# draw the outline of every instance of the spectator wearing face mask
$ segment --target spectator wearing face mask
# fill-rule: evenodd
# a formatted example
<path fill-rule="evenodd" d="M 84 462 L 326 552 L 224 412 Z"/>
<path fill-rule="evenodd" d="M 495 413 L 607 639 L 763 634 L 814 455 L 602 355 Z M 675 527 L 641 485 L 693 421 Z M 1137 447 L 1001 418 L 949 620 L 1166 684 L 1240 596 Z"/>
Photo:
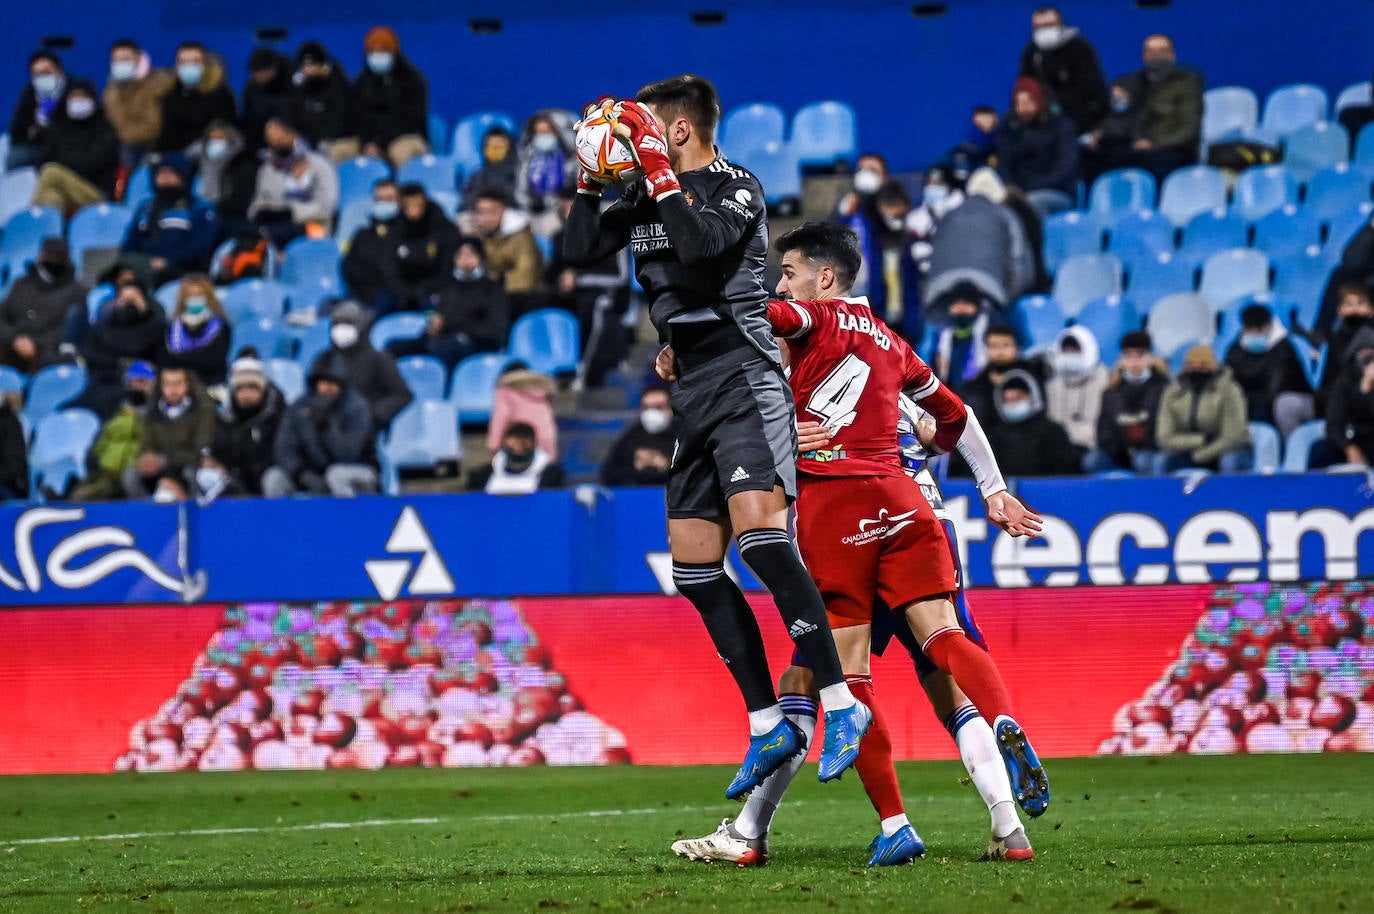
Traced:
<path fill-rule="evenodd" d="M 159 152 L 181 152 L 202 137 L 210 123 L 219 120 L 235 123 L 238 119 L 233 91 L 226 85 L 223 64 L 197 42 L 185 42 L 178 47 L 175 62 L 176 84 L 161 100 L 161 128 L 154 149 Z"/>
<path fill-rule="evenodd" d="M 943 319 L 944 325 L 937 338 L 934 370 L 944 383 L 962 396 L 965 387 L 981 373 L 987 364 L 986 334 L 990 324 L 985 301 L 976 287 L 969 282 L 954 287 L 947 296 L 947 304 Z"/>
<path fill-rule="evenodd" d="M 469 490 L 481 490 L 491 495 L 524 495 L 543 490 L 561 488 L 566 485 L 565 473 L 549 453 L 536 446 L 535 431 L 529 424 L 517 423 L 509 426 L 502 436 L 500 448 L 494 455 L 490 466 L 475 469 L 469 474 L 467 485 Z"/>
<path fill-rule="evenodd" d="M 529 225 L 528 216 L 510 207 L 507 198 L 501 193 L 489 191 L 478 195 L 475 208 L 476 235 L 484 241 L 487 258 L 487 272 L 499 279 L 521 313 L 532 301 L 533 293 L 538 291 L 543 270 L 543 259 Z"/>
<path fill-rule="evenodd" d="M 1049 362 L 1052 373 L 1045 386 L 1046 413 L 1051 420 L 1064 427 L 1074 445 L 1086 451 L 1095 446 L 1097 425 L 1103 396 L 1109 381 L 1109 373 L 1101 363 L 1099 344 L 1091 331 L 1079 324 L 1061 331 L 1051 348 Z"/>
<path fill-rule="evenodd" d="M 1079 173 L 1078 147 L 1072 122 L 1067 116 L 1053 112 L 1047 106 L 1041 84 L 1033 78 L 1022 76 L 1014 84 L 1012 109 L 1003 120 L 998 139 L 998 170 L 1004 180 L 1024 192 L 1041 216 L 1048 215 L 1072 208 L 1076 198 Z"/>
<path fill-rule="evenodd" d="M 277 117 L 288 117 L 292 82 L 292 66 L 285 56 L 271 47 L 259 46 L 252 51 L 248 60 L 248 76 L 241 93 L 242 114 L 239 122 L 245 136 L 249 138 L 254 150 L 261 148 L 267 121 Z"/>
<path fill-rule="evenodd" d="M 927 170 L 923 184 L 920 203 L 911 210 L 906 221 L 907 230 L 915 240 L 911 249 L 912 256 L 923 273 L 928 269 L 934 236 L 944 215 L 961 204 L 965 199 L 963 189 L 948 166 L 936 165 Z"/>
<path fill-rule="evenodd" d="M 374 494 L 379 490 L 375 450 L 376 429 L 366 399 L 349 385 L 346 378 L 333 372 L 328 365 L 317 362 L 310 372 L 308 393 L 289 407 L 279 427 L 274 445 L 274 465 L 263 474 L 262 489 L 265 497 L 278 498 L 299 493 L 340 497 Z"/>
<path fill-rule="evenodd" d="M 1027 477 L 1076 475 L 1081 471 L 1082 451 L 1069 440 L 1064 429 L 1045 414 L 1040 385 L 1029 373 L 1015 369 L 1008 372 L 996 386 L 994 396 L 999 421 L 989 424 L 985 430 L 990 444 L 997 455 L 1003 473 L 1010 477 Z"/>
<path fill-rule="evenodd" d="M 266 126 L 267 157 L 258 170 L 255 196 L 247 214 L 279 249 L 291 240 L 303 236 L 318 238 L 326 236 L 336 214 L 339 200 L 339 183 L 334 165 L 322 155 L 310 149 L 291 125 L 274 118 Z"/>
<path fill-rule="evenodd" d="M 530 118 L 523 131 L 515 196 L 516 204 L 532 216 L 532 229 L 541 236 L 552 237 L 562 226 L 558 205 L 563 189 L 576 182 L 578 168 L 573 146 L 574 140 L 571 128 L 561 124 L 551 112 L 538 112 Z"/>
<path fill-rule="evenodd" d="M 185 277 L 180 284 L 176 306 L 156 362 L 159 368 L 179 367 L 191 370 L 196 378 L 211 386 L 224 383 L 232 329 L 210 281 L 204 275 L 194 274 Z"/>
<path fill-rule="evenodd" d="M 200 197 L 215 207 L 224 234 L 232 236 L 256 232 L 247 214 L 256 193 L 257 177 L 261 162 L 256 152 L 248 147 L 244 138 L 234 126 L 226 122 L 218 121 L 211 124 L 196 151 L 199 164 Z"/>
<path fill-rule="evenodd" d="M 875 153 L 865 153 L 857 158 L 853 181 L 852 189 L 844 194 L 837 203 L 835 217 L 837 221 L 855 227 L 848 221 L 860 215 L 871 219 L 877 219 L 876 206 L 874 198 L 878 191 L 889 178 L 889 169 L 885 157 Z"/>
<path fill-rule="evenodd" d="M 190 189 L 190 163 L 181 155 L 170 155 L 161 158 L 153 167 L 153 196 L 140 205 L 132 220 L 122 248 L 125 255 L 140 255 L 146 259 L 153 273 L 154 283 L 159 286 L 191 272 L 206 272 L 219 237 L 220 225 L 216 212 L 209 204 L 194 197 Z"/>
<path fill-rule="evenodd" d="M 1348 283 L 1337 288 L 1336 324 L 1326 337 L 1327 355 L 1323 368 L 1317 399 L 1320 412 L 1325 416 L 1326 404 L 1348 363 L 1351 342 L 1358 331 L 1365 327 L 1374 325 L 1374 304 L 1369 289 L 1358 283 Z"/>
<path fill-rule="evenodd" d="M 341 265 L 341 275 L 353 296 L 375 314 L 384 314 L 398 309 L 395 290 L 399 283 L 397 268 L 396 231 L 400 215 L 400 198 L 397 183 L 389 178 L 377 181 L 372 188 L 372 205 L 368 224 L 358 229 L 351 240 Z"/>
<path fill-rule="evenodd" d="M 1134 83 L 1129 77 L 1120 77 L 1111 84 L 1108 111 L 1094 130 L 1087 136 L 1081 159 L 1084 180 L 1089 186 L 1103 173 L 1121 162 L 1130 161 L 1133 155 L 1133 144 L 1137 138 L 1144 135 L 1146 113 L 1143 106 L 1136 104 L 1131 94 Z"/>
<path fill-rule="evenodd" d="M 79 342 L 69 336 L 74 317 L 79 325 L 84 327 L 88 288 L 76 279 L 67 243 L 57 236 L 43 239 L 37 257 L 29 266 L 25 274 L 14 282 L 0 307 L 0 363 L 30 374 L 58 360 L 60 348 L 64 342 Z"/>
<path fill-rule="evenodd" d="M 61 104 L 53 114 L 44 142 L 41 158 L 42 164 L 32 201 L 34 206 L 49 206 L 69 215 L 84 206 L 110 200 L 113 196 L 120 159 L 119 139 L 100 106 L 95 85 L 88 80 L 76 79 L 70 83 Z"/>
<path fill-rule="evenodd" d="M 1066 25 L 1061 11 L 1052 7 L 1041 7 L 1032 14 L 1032 39 L 1022 51 L 1020 75 L 1035 79 L 1047 92 L 1049 102 L 1071 120 L 1075 134 L 1083 134 L 1094 128 L 1106 114 L 1107 104 L 1106 81 L 1097 51 L 1090 41 L 1076 28 Z"/>
<path fill-rule="evenodd" d="M 1339 376 L 1333 386 L 1327 404 L 1327 429 L 1326 454 L 1319 454 L 1314 447 L 1311 466 L 1321 466 L 1338 463 L 1366 466 L 1374 465 L 1374 326 L 1367 326 L 1355 331 L 1349 343 Z"/>
<path fill-rule="evenodd" d="M 1226 353 L 1225 364 L 1245 394 L 1248 420 L 1275 424 L 1284 440 L 1299 425 L 1315 416 L 1315 403 L 1312 390 L 1287 330 L 1263 304 L 1250 304 L 1241 311 L 1241 333 Z"/>
<path fill-rule="evenodd" d="M 525 423 L 534 429 L 537 446 L 552 457 L 556 457 L 558 453 L 557 427 L 551 400 L 557 388 L 551 377 L 531 370 L 522 362 L 516 361 L 509 365 L 498 381 L 486 442 L 489 453 L 494 453 L 500 448 L 504 431 L 513 424 Z"/>
<path fill-rule="evenodd" d="M 1125 469 L 1143 475 L 1152 473 L 1157 460 L 1156 423 L 1164 392 L 1171 382 L 1167 368 L 1153 353 L 1151 337 L 1145 331 L 1135 330 L 1124 335 L 1121 340 L 1121 356 L 1104 393 L 1098 417 L 1095 448 L 1085 460 L 1085 470 L 1091 474 Z"/>
<path fill-rule="evenodd" d="M 1200 343 L 1185 353 L 1183 370 L 1164 392 L 1157 423 L 1156 437 L 1160 450 L 1155 469 L 1158 475 L 1189 468 L 1216 470 L 1223 473 L 1245 472 L 1253 466 L 1253 456 L 1247 423 L 1245 396 L 1228 369 L 1220 366 L 1210 346 Z"/>
<path fill-rule="evenodd" d="M 26 437 L 19 416 L 22 405 L 21 393 L 15 391 L 0 392 L 0 502 L 25 498 L 28 494 L 29 478 Z"/>
<path fill-rule="evenodd" d="M 1200 141 L 1204 82 L 1200 74 L 1178 64 L 1174 44 L 1169 36 L 1155 33 L 1145 40 L 1142 53 L 1144 66 L 1120 81 L 1123 91 L 1140 115 L 1134 122 L 1128 151 L 1095 150 L 1096 172 L 1125 167 L 1138 167 L 1151 172 L 1160 184 L 1171 171 L 1196 163 Z M 1098 136 L 1096 142 L 1090 137 L 1090 147 L 1102 142 Z"/>
<path fill-rule="evenodd" d="M 677 424 L 668 389 L 661 387 L 648 387 L 640 395 L 639 414 L 619 435 L 602 465 L 600 475 L 601 484 L 607 486 L 660 486 L 665 484 L 677 433 Z"/>
<path fill-rule="evenodd" d="M 151 299 L 145 289 L 135 281 L 122 281 L 116 288 L 114 300 L 102 309 L 97 319 L 91 324 L 81 348 L 88 372 L 87 387 L 80 404 L 104 417 L 112 415 L 123 392 L 124 373 L 128 365 L 135 361 L 153 362 L 161 350 L 166 328 L 166 317 L 162 307 Z"/>
<path fill-rule="evenodd" d="M 161 133 L 161 100 L 176 84 L 174 72 L 164 68 L 153 68 L 149 55 L 132 39 L 120 39 L 112 45 L 110 54 L 109 79 L 102 94 L 106 115 L 119 137 L 122 162 L 131 169 L 140 164 Z"/>
<path fill-rule="evenodd" d="M 966 198 L 962 204 L 946 213 L 932 243 L 930 267 L 925 284 L 925 303 L 938 315 L 948 307 L 948 297 L 956 285 L 970 283 L 993 308 L 1004 311 L 1031 287 L 1035 279 L 1035 258 L 1028 244 L 1024 227 L 1016 213 L 1006 206 L 1007 189 L 994 170 L 982 168 L 972 174 L 966 189 Z"/>
<path fill-rule="evenodd" d="M 346 300 L 335 306 L 331 314 L 332 324 L 330 331 L 331 347 L 317 357 L 311 368 L 311 377 L 324 373 L 343 382 L 369 404 L 373 423 L 379 431 L 388 428 L 393 418 L 414 398 L 398 371 L 393 356 L 374 349 L 366 333 L 366 319 L 360 306 L 355 302 Z"/>
<path fill-rule="evenodd" d="M 386 26 L 376 26 L 368 31 L 364 38 L 365 63 L 354 84 L 359 136 L 364 154 L 387 159 L 397 170 L 412 158 L 430 152 L 427 140 L 428 86 L 424 76 L 402 52 L 396 31 Z"/>
<path fill-rule="evenodd" d="M 143 451 L 144 418 L 157 388 L 157 372 L 148 362 L 138 361 L 131 364 L 125 375 L 123 389 L 113 414 L 104 422 L 88 456 L 87 477 L 71 494 L 73 501 L 86 502 L 123 497 L 123 476 L 135 465 Z"/>
<path fill-rule="evenodd" d="M 167 475 L 184 481 L 194 469 L 202 451 L 212 443 L 215 430 L 215 404 L 200 387 L 193 373 L 179 367 L 164 367 L 159 372 L 158 398 L 147 411 L 143 421 L 142 451 L 132 467 L 125 470 L 122 480 L 125 494 L 134 499 L 148 498 Z"/>
<path fill-rule="evenodd" d="M 455 254 L 461 237 L 458 229 L 439 205 L 428 198 L 423 185 L 409 182 L 399 188 L 400 215 L 395 221 L 392 234 L 396 260 L 396 279 L 392 289 L 397 309 L 419 311 L 452 273 Z"/>
<path fill-rule="evenodd" d="M 353 86 L 344 69 L 319 41 L 305 41 L 297 50 L 286 117 L 289 122 L 297 126 L 304 138 L 324 155 L 336 163 L 361 154 L 361 145 L 358 140 Z"/>
<path fill-rule="evenodd" d="M 1009 326 L 999 324 L 988 326 L 982 336 L 985 364 L 982 370 L 970 380 L 966 381 L 960 394 L 967 404 L 982 420 L 984 424 L 998 421 L 998 414 L 995 407 L 994 392 L 996 386 L 1009 371 L 1016 370 L 1026 372 L 1043 385 L 1044 369 L 1042 362 L 1023 358 L 1015 331 Z"/>
<path fill-rule="evenodd" d="M 468 213 L 475 210 L 477 200 L 485 194 L 499 194 L 503 200 L 508 202 L 514 200 L 519 179 L 519 162 L 515 152 L 515 140 L 511 133 L 503 127 L 493 126 L 484 134 L 481 145 L 482 164 L 465 180 L 461 193 L 463 210 Z M 465 230 L 472 231 L 470 223 Z"/>
<path fill-rule="evenodd" d="M 441 282 L 429 300 L 428 321 L 425 334 L 418 339 L 394 341 L 388 348 L 397 357 L 415 354 L 431 355 L 440 359 L 451 369 L 468 356 L 480 352 L 496 352 L 504 347 L 510 323 L 508 298 L 501 284 L 486 274 L 484 263 L 484 247 L 479 239 L 468 237 L 461 240 L 454 255 L 452 275 Z"/>
<path fill-rule="evenodd" d="M 231 367 L 229 374 L 229 400 L 219 413 L 214 442 L 210 451 L 220 469 L 248 495 L 262 495 L 262 478 L 274 462 L 274 446 L 287 406 L 281 391 L 268 381 L 261 362 L 250 357 L 237 359 Z M 214 488 L 200 483 L 215 481 L 210 479 L 201 480 L 198 469 L 198 487 L 206 494 Z"/>
<path fill-rule="evenodd" d="M 5 165 L 6 171 L 39 165 L 44 150 L 47 132 L 57 111 L 66 88 L 66 73 L 56 55 L 46 51 L 33 53 L 28 62 L 29 81 L 21 91 L 9 123 L 10 146 Z"/>

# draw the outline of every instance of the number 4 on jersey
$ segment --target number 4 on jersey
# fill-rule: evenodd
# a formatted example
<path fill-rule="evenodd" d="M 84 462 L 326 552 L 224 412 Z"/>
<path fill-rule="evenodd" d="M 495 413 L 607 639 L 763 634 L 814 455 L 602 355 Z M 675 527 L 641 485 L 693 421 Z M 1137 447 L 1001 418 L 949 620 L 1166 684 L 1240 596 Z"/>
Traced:
<path fill-rule="evenodd" d="M 855 408 L 869 379 L 871 366 L 852 353 L 846 356 L 815 389 L 806 406 L 807 411 L 818 417 L 823 425 L 833 433 L 854 422 L 856 415 Z"/>

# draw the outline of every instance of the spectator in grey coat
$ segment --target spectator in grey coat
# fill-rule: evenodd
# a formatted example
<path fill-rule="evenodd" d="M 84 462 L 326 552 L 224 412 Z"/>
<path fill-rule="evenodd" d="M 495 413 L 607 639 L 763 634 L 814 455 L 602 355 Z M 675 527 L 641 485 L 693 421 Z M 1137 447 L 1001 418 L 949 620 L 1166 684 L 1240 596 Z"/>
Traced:
<path fill-rule="evenodd" d="M 413 395 L 400 375 L 393 356 L 374 349 L 366 333 L 367 321 L 361 308 L 356 302 L 345 301 L 335 306 L 331 314 L 331 347 L 317 357 L 310 371 L 311 378 L 321 373 L 342 379 L 349 388 L 361 395 L 370 406 L 373 423 L 378 430 L 386 429 L 394 418 L 412 399 Z"/>
<path fill-rule="evenodd" d="M 260 226 L 277 246 L 281 247 L 294 238 L 309 233 L 314 237 L 323 237 L 329 233 L 339 202 L 339 183 L 334 165 L 326 158 L 308 147 L 295 129 L 280 118 L 271 118 L 265 130 L 267 159 L 259 169 L 255 194 L 247 216 Z"/>
<path fill-rule="evenodd" d="M 278 430 L 274 448 L 275 464 L 262 475 L 263 494 L 268 498 L 284 497 L 299 493 L 345 497 L 376 493 L 379 488 L 375 454 L 375 432 L 366 400 L 348 385 L 341 375 L 317 364 L 309 378 L 310 392 L 289 408 Z"/>
<path fill-rule="evenodd" d="M 930 319 L 940 321 L 948 307 L 948 295 L 962 283 L 972 284 L 995 310 L 1002 311 L 1030 288 L 1035 276 L 1033 255 L 1027 243 L 1024 229 L 1016 214 L 1005 205 L 1006 187 L 993 169 L 981 167 L 972 174 L 966 187 L 967 198 L 962 204 L 946 213 L 933 240 L 929 272 L 925 287 L 925 305 Z"/>

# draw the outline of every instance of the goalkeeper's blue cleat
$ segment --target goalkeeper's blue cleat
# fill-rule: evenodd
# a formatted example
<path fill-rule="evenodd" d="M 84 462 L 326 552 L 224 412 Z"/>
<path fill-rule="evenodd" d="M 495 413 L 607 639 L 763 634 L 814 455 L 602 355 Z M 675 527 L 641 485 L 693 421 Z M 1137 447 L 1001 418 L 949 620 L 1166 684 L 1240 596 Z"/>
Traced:
<path fill-rule="evenodd" d="M 881 866 L 891 866 L 911 863 L 925 856 L 926 849 L 923 841 L 912 825 L 908 824 L 902 827 L 891 836 L 885 836 L 881 833 L 868 845 L 872 855 L 868 862 L 868 867 Z"/>
<path fill-rule="evenodd" d="M 806 735 L 791 721 L 785 718 L 765 735 L 751 737 L 749 749 L 743 764 L 726 790 L 726 798 L 733 800 L 742 798 L 755 788 L 781 765 L 807 749 Z"/>
<path fill-rule="evenodd" d="M 1020 726 L 1010 717 L 1002 715 L 996 718 L 993 729 L 998 747 L 1003 757 L 1015 798 L 1022 809 L 1028 816 L 1038 817 L 1044 814 L 1050 801 L 1050 791 L 1048 779 L 1043 767 Z"/>
<path fill-rule="evenodd" d="M 873 716 L 869 708 L 861 702 L 856 702 L 851 708 L 834 711 L 826 711 L 824 715 L 824 740 L 819 762 L 818 780 L 825 782 L 837 779 L 854 764 L 858 757 L 860 743 L 872 724 Z"/>

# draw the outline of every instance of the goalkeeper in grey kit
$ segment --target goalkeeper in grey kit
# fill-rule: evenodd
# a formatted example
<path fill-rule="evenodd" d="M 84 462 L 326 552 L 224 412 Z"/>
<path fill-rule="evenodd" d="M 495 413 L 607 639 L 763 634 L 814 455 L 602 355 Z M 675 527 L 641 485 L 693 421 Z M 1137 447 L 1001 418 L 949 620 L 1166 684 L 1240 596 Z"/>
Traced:
<path fill-rule="evenodd" d="M 581 172 L 577 197 L 565 227 L 565 258 L 573 265 L 596 263 L 629 244 L 661 343 L 673 346 L 678 382 L 672 405 L 683 421 L 666 484 L 668 531 L 675 585 L 696 607 L 718 652 L 737 683 L 749 713 L 750 746 L 742 766 L 725 793 L 730 799 L 744 797 L 780 765 L 808 748 L 802 731 L 784 715 L 775 692 L 758 623 L 741 591 L 725 573 L 723 561 L 733 534 L 742 558 L 771 593 L 792 639 L 815 673 L 825 714 L 825 738 L 818 771 L 822 782 L 836 779 L 853 764 L 873 716 L 846 686 L 821 597 L 789 540 L 789 506 L 796 493 L 796 435 L 793 403 L 768 319 L 763 276 L 768 243 L 763 190 L 754 175 L 721 157 L 713 144 L 721 109 L 714 85 L 698 76 L 682 75 L 643 87 L 632 102 L 604 98 L 585 107 L 583 119 L 602 112 L 617 119 L 643 171 L 643 181 L 624 188 L 623 198 L 601 212 L 602 183 Z"/>

